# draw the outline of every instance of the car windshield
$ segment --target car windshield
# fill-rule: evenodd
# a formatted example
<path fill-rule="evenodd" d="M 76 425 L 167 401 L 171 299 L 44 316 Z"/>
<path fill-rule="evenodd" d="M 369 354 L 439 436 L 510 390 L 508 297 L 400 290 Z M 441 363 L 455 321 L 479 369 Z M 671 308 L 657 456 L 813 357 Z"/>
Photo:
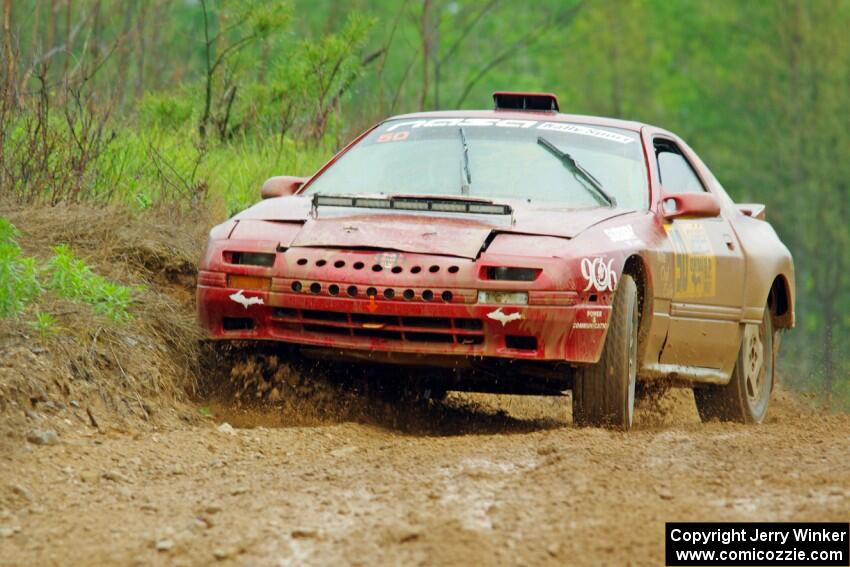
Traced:
<path fill-rule="evenodd" d="M 564 153 L 591 176 L 621 208 L 647 209 L 648 195 L 645 167 L 638 134 L 627 130 L 571 123 L 528 120 L 481 118 L 438 118 L 411 120 L 390 120 L 377 127 L 316 178 L 305 191 L 309 194 L 330 194 L 439 195 L 494 199 L 520 199 L 536 202 L 556 203 L 575 208 L 609 206 L 608 201 L 563 157 Z"/>

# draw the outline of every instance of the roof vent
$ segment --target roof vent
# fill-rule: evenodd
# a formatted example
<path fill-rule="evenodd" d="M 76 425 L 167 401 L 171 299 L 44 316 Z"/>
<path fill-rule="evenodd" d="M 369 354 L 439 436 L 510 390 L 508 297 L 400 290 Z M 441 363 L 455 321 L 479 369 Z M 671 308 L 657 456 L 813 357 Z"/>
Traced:
<path fill-rule="evenodd" d="M 548 111 L 559 112 L 559 107 L 557 98 L 554 94 L 548 93 L 518 92 L 498 91 L 493 93 L 493 97 L 496 110 Z"/>

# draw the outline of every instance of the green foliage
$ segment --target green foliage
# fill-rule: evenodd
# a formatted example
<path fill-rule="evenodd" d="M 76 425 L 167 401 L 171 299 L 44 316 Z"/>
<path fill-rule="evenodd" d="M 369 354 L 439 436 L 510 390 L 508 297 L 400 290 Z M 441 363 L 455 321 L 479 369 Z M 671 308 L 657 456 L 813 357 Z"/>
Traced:
<path fill-rule="evenodd" d="M 184 94 L 180 95 L 173 93 L 149 93 L 142 98 L 138 108 L 140 124 L 143 128 L 149 129 L 181 130 L 192 118 L 193 108 L 192 101 Z"/>
<path fill-rule="evenodd" d="M 19 316 L 26 307 L 38 301 L 43 291 L 47 289 L 66 299 L 83 302 L 91 306 L 96 313 L 103 315 L 117 323 L 128 322 L 132 317 L 129 310 L 134 300 L 134 295 L 142 289 L 123 286 L 96 274 L 65 245 L 55 247 L 53 256 L 41 270 L 33 257 L 25 257 L 17 242 L 18 230 L 6 219 L 0 217 L 0 318 Z M 57 320 L 52 314 L 35 309 L 35 319 L 30 324 L 44 340 L 57 330 Z M 45 276 L 49 279 L 45 289 L 39 280 Z"/>
<path fill-rule="evenodd" d="M 0 318 L 7 317 L 18 314 L 29 304 L 38 298 L 41 290 L 38 280 L 38 270 L 34 259 L 23 256 L 21 249 L 16 240 L 18 236 L 18 230 L 6 219 L 0 218 Z"/>
<path fill-rule="evenodd" d="M 45 312 L 37 311 L 35 314 L 35 319 L 31 324 L 41 340 L 44 342 L 56 334 L 58 327 L 58 321 L 52 314 Z"/>
<path fill-rule="evenodd" d="M 55 255 L 48 261 L 47 270 L 49 277 L 48 288 L 55 292 L 61 297 L 89 304 L 96 313 L 106 316 L 115 322 L 128 322 L 132 317 L 128 310 L 133 302 L 134 289 L 110 281 L 96 274 L 65 245 L 60 245 L 54 248 Z"/>

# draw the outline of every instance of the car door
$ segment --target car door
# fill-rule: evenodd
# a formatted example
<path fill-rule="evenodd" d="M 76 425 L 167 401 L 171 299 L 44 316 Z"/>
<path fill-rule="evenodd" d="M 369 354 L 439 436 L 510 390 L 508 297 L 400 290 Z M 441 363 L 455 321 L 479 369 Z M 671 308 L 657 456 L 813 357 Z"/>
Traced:
<path fill-rule="evenodd" d="M 739 325 L 745 278 L 744 258 L 740 244 L 731 225 L 721 212 L 720 216 L 708 218 L 692 218 L 678 217 L 663 224 L 667 240 L 665 247 L 672 259 L 672 293 L 670 305 L 670 324 L 659 362 L 666 365 L 679 365 L 723 370 L 724 374 L 731 371 L 739 347 L 740 335 Z M 672 138 L 658 136 L 653 139 L 656 166 L 663 194 L 709 191 L 707 180 L 699 175 L 689 150 Z"/>

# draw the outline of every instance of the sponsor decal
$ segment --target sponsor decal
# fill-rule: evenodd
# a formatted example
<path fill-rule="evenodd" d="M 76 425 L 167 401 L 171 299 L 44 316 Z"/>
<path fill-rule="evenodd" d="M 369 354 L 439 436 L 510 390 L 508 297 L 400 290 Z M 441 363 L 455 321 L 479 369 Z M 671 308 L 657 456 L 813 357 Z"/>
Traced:
<path fill-rule="evenodd" d="M 249 306 L 254 305 L 261 305 L 265 303 L 261 297 L 247 297 L 243 295 L 243 290 L 240 290 L 235 293 L 230 295 L 229 298 L 233 301 L 242 305 L 247 310 Z"/>
<path fill-rule="evenodd" d="M 587 291 L 594 289 L 597 291 L 613 291 L 616 285 L 617 278 L 615 273 L 612 270 L 613 259 L 608 260 L 606 264 L 602 257 L 596 257 L 592 259 L 586 257 L 581 260 L 581 272 L 587 283 L 583 291 Z"/>
<path fill-rule="evenodd" d="M 626 243 L 630 245 L 639 246 L 643 245 L 643 241 L 637 237 L 631 225 L 626 225 L 604 229 L 603 231 L 612 243 Z"/>
<path fill-rule="evenodd" d="M 402 138 L 397 138 L 386 134 L 402 128 L 463 127 L 488 127 L 519 128 L 526 129 L 533 128 L 537 130 L 560 132 L 598 138 L 622 144 L 628 144 L 636 141 L 632 138 L 615 132 L 574 124 L 555 122 L 542 122 L 531 120 L 485 118 L 437 118 L 403 121 L 390 125 L 383 134 L 378 137 L 377 142 L 395 141 L 399 139 L 407 139 L 406 135 Z"/>
<path fill-rule="evenodd" d="M 602 310 L 586 310 L 577 314 L 577 320 L 573 323 L 573 328 L 576 329 L 603 330 L 608 328 L 608 324 L 607 320 L 602 320 L 607 318 Z M 578 320 L 583 313 L 585 321 L 581 321 Z"/>
<path fill-rule="evenodd" d="M 565 123 L 551 122 L 544 122 L 536 128 L 539 130 L 548 130 L 575 134 L 594 137 L 604 139 L 618 143 L 625 144 L 633 143 L 634 139 L 630 137 L 605 130 Z"/>
<path fill-rule="evenodd" d="M 697 298 L 714 296 L 716 292 L 716 260 L 709 236 L 704 225 L 698 222 L 689 222 L 678 221 L 665 227 L 674 251 L 674 298 Z"/>
<path fill-rule="evenodd" d="M 503 327 L 507 325 L 510 322 L 523 319 L 522 313 L 518 312 L 507 314 L 503 312 L 501 307 L 487 314 L 486 316 L 491 319 L 497 321 L 501 323 Z"/>
<path fill-rule="evenodd" d="M 398 253 L 382 253 L 377 256 L 377 262 L 385 269 L 390 269 L 398 265 L 398 261 L 400 256 Z"/>

